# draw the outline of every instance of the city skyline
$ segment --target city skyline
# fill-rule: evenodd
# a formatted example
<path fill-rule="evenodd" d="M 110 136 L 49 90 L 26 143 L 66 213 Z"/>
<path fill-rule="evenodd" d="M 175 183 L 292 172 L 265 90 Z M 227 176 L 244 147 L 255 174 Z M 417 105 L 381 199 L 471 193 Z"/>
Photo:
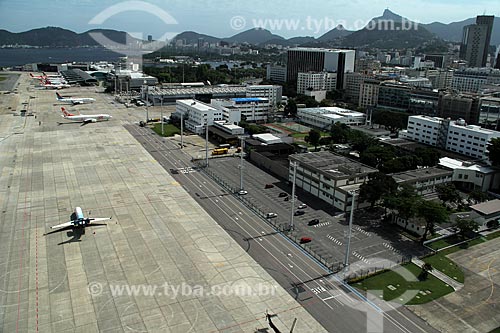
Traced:
<path fill-rule="evenodd" d="M 381 16 L 383 12 L 387 8 L 393 12 L 416 22 L 423 23 L 441 22 L 446 23 L 457 22 L 483 14 L 499 16 L 500 12 L 494 1 L 486 0 L 474 3 L 459 1 L 442 0 L 438 1 L 392 1 L 381 0 L 369 2 L 359 0 L 348 2 L 338 2 L 325 3 L 318 0 L 314 0 L 305 7 L 297 1 L 287 2 L 287 12 L 283 12 L 281 2 L 268 3 L 261 0 L 245 3 L 225 1 L 183 2 L 177 0 L 166 3 L 162 1 L 121 1 L 109 0 L 98 2 L 94 0 L 77 1 L 73 0 L 63 2 L 59 0 L 48 3 L 37 0 L 29 2 L 25 1 L 2 0 L 0 4 L 0 19 L 3 23 L 0 28 L 13 32 L 20 32 L 47 26 L 55 26 L 79 32 L 97 28 L 105 28 L 125 31 L 140 34 L 145 38 L 151 34 L 155 40 L 161 38 L 168 32 L 167 38 L 184 31 L 193 31 L 222 38 L 231 36 L 264 23 L 266 28 L 273 33 L 287 38 L 297 36 L 311 36 L 318 37 L 330 30 L 337 24 L 342 24 L 352 30 L 361 29 L 371 18 Z M 92 24 L 92 21 L 106 10 L 109 12 L 106 18 L 100 20 L 98 24 Z M 157 15 L 160 10 L 170 16 L 168 20 Z M 152 7 L 149 12 L 141 8 Z M 130 10 L 135 6 L 138 10 Z"/>

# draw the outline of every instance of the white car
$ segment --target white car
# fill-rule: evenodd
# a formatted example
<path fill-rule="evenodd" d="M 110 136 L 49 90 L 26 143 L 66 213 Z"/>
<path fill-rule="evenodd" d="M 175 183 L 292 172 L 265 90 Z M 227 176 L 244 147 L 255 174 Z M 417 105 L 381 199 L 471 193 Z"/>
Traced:
<path fill-rule="evenodd" d="M 307 208 L 307 205 L 305 204 L 300 204 L 298 207 L 298 209 L 303 209 Z"/>
<path fill-rule="evenodd" d="M 266 218 L 276 218 L 278 215 L 275 213 L 267 213 L 266 216 Z"/>
<path fill-rule="evenodd" d="M 244 195 L 248 194 L 248 191 L 244 190 L 240 190 L 238 193 L 238 195 Z"/>

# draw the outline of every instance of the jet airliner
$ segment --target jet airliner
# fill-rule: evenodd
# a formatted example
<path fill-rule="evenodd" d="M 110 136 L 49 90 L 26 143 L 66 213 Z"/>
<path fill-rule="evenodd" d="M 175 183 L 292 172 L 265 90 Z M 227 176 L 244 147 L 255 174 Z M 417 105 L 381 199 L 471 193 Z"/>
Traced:
<path fill-rule="evenodd" d="M 77 105 L 75 104 L 80 104 L 91 103 L 95 102 L 95 99 L 93 98 L 63 98 L 60 94 L 56 92 L 56 96 L 58 101 L 63 103 Z"/>
<path fill-rule="evenodd" d="M 79 227 L 83 228 L 94 222 L 98 222 L 102 221 L 111 220 L 112 218 L 113 217 L 105 218 L 91 218 L 89 217 L 85 218 L 81 208 L 80 207 L 76 207 L 74 211 L 74 215 L 75 219 L 58 225 L 52 226 L 51 229 L 63 228 L 70 227 Z"/>
<path fill-rule="evenodd" d="M 64 107 L 60 107 L 63 114 L 62 117 L 65 119 L 72 121 L 78 122 L 82 122 L 83 124 L 94 123 L 98 122 L 99 121 L 109 120 L 113 117 L 108 114 L 107 114 L 85 115 L 81 114 L 76 115 L 68 112 L 66 110 Z"/>

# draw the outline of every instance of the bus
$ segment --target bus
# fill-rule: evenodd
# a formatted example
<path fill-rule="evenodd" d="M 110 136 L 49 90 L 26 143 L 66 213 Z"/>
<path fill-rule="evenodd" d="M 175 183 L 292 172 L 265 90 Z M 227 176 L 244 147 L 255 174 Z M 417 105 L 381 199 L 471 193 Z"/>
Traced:
<path fill-rule="evenodd" d="M 212 151 L 212 155 L 220 155 L 227 154 L 228 152 L 228 148 L 216 148 Z"/>

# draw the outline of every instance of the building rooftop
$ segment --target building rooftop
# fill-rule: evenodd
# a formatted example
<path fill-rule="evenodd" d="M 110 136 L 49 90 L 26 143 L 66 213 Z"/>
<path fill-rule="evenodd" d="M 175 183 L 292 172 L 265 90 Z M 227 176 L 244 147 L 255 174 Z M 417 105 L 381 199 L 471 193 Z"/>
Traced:
<path fill-rule="evenodd" d="M 318 152 L 290 155 L 290 161 L 296 161 L 300 164 L 302 164 L 309 168 L 312 168 L 327 174 L 331 177 L 338 178 L 343 178 L 355 175 L 365 174 L 377 172 L 377 169 L 368 166 L 340 155 L 337 155 L 327 151 L 321 151 L 323 152 Z"/>
<path fill-rule="evenodd" d="M 390 174 L 397 183 L 404 183 L 409 182 L 442 176 L 451 176 L 453 173 L 453 171 L 443 169 L 435 167 L 431 167 L 429 168 L 425 168 L 407 171 L 398 173 Z"/>
<path fill-rule="evenodd" d="M 493 168 L 469 162 L 462 161 L 460 160 L 447 157 L 444 157 L 440 159 L 439 164 L 440 166 L 454 170 L 457 169 L 465 169 L 480 172 L 484 174 L 493 173 L 496 171 Z"/>
<path fill-rule="evenodd" d="M 305 112 L 309 113 L 331 115 L 338 115 L 342 117 L 363 117 L 366 115 L 363 113 L 343 108 L 337 107 L 316 107 L 314 108 L 303 108 L 302 107 L 301 112 Z"/>
<path fill-rule="evenodd" d="M 213 86 L 195 87 L 191 87 L 168 89 L 162 89 L 157 87 L 153 87 L 149 89 L 149 95 L 155 95 L 159 96 L 162 95 L 166 97 L 170 96 L 181 95 L 211 94 L 221 94 L 228 93 L 226 94 L 235 93 L 239 93 L 246 94 L 246 87 L 241 85 L 236 85 L 234 86 Z"/>
<path fill-rule="evenodd" d="M 179 100 L 178 99 L 177 104 L 183 104 L 187 106 L 193 107 L 201 111 L 218 111 L 217 109 L 209 105 L 199 101 L 191 99 L 186 99 L 184 100 Z"/>
<path fill-rule="evenodd" d="M 500 199 L 494 199 L 496 200 L 491 200 L 486 202 L 471 206 L 470 208 L 477 212 L 478 212 L 483 215 L 489 215 L 500 212 Z"/>
<path fill-rule="evenodd" d="M 288 50 L 293 51 L 298 51 L 317 52 L 333 52 L 337 53 L 344 52 L 355 52 L 355 50 L 341 49 L 332 49 L 322 48 L 302 47 L 294 47 L 296 48 L 291 48 Z"/>
<path fill-rule="evenodd" d="M 246 97 L 244 98 L 232 98 L 233 101 L 237 103 L 244 102 L 267 102 L 268 100 L 264 98 L 252 97 Z"/>

